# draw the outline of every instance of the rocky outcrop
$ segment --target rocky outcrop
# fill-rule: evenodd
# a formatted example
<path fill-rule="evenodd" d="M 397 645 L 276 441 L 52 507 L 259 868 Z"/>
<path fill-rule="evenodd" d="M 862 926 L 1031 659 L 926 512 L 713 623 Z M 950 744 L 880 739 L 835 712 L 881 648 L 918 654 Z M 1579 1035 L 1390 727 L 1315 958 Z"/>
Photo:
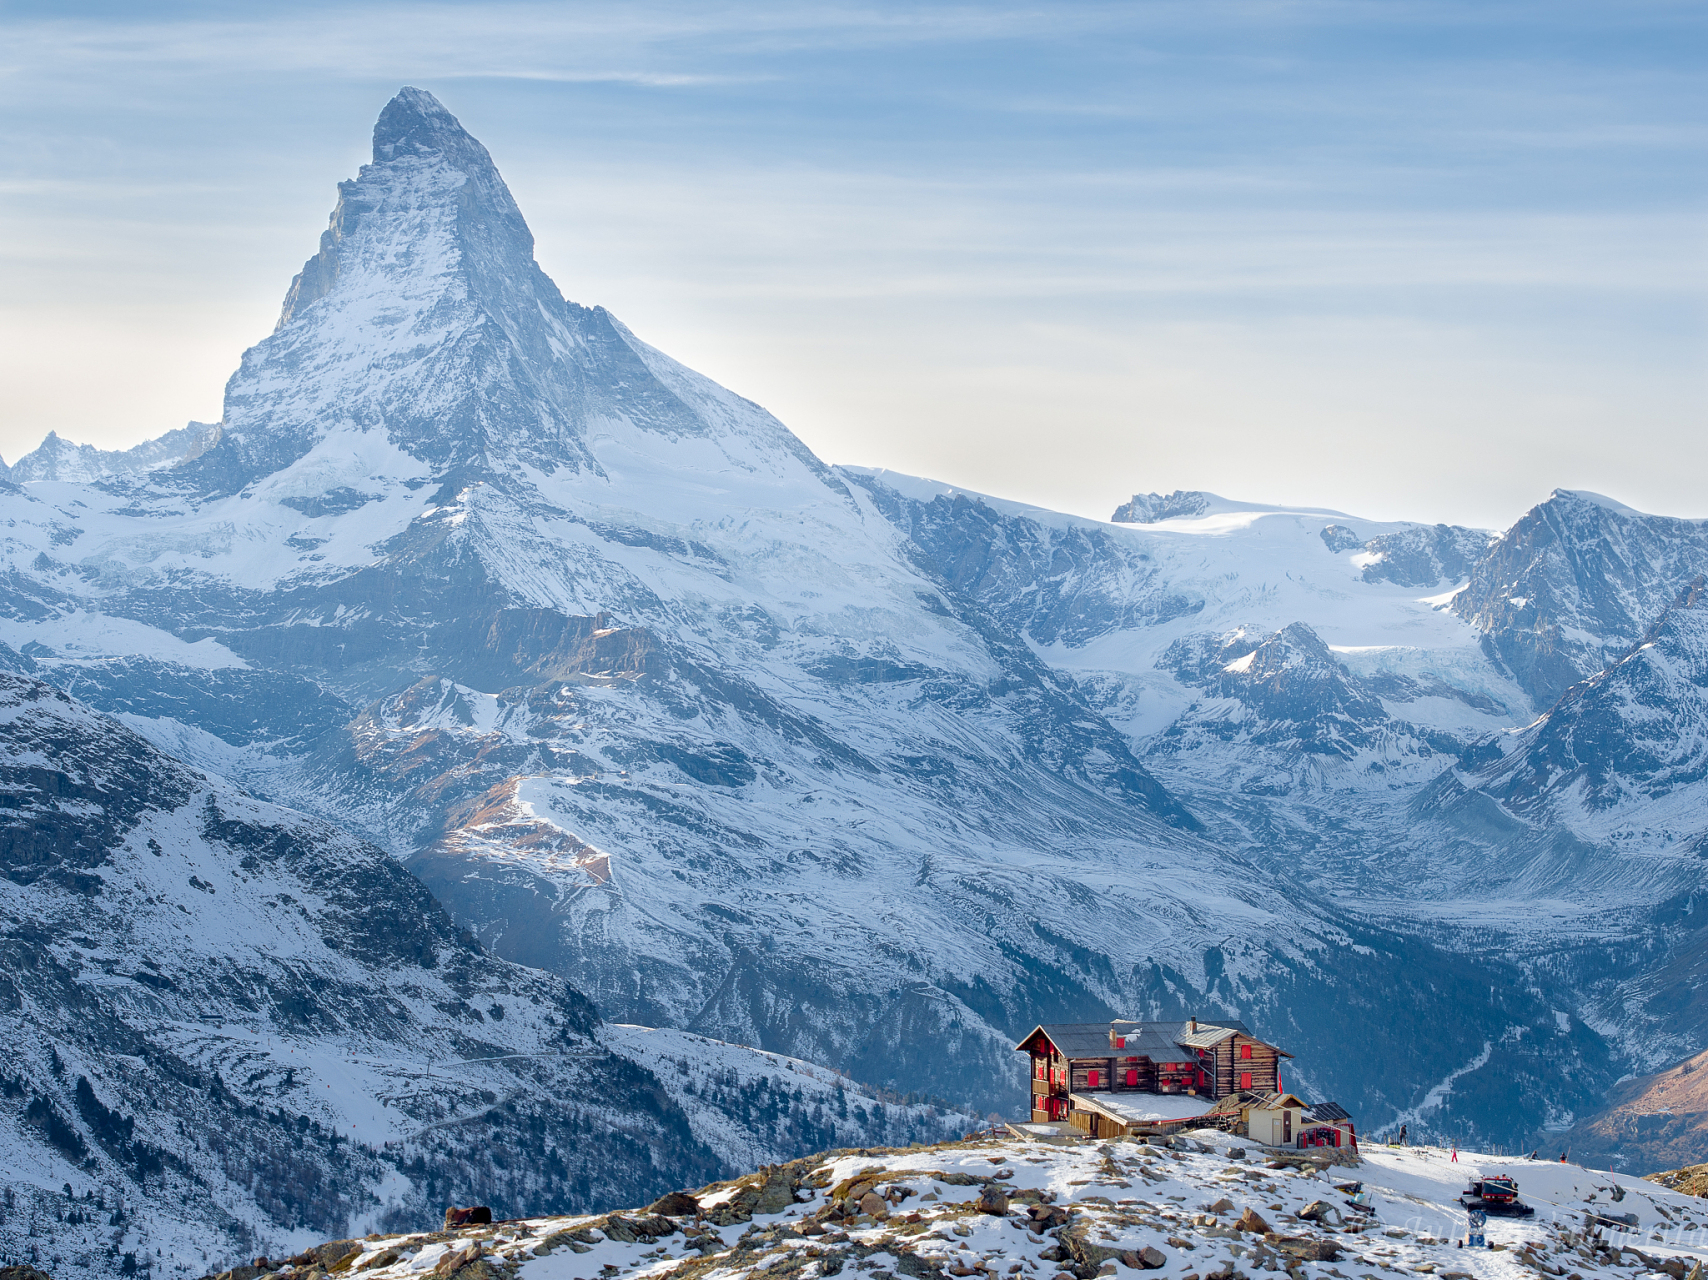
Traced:
<path fill-rule="evenodd" d="M 1201 492 L 1177 490 L 1167 495 L 1153 493 L 1133 496 L 1130 500 L 1117 508 L 1110 518 L 1112 523 L 1148 524 L 1170 519 L 1195 517 L 1204 514 L 1210 507 L 1209 495 Z"/>
<path fill-rule="evenodd" d="M 1572 685 L 1596 674 L 1626 652 L 1693 578 L 1708 571 L 1708 522 L 1647 515 L 1592 494 L 1557 489 L 1549 500 L 1536 506 L 1501 536 L 1477 564 L 1466 588 L 1453 599 L 1453 610 L 1483 632 L 1485 648 L 1529 692 L 1537 711 L 1545 711 Z"/>
<path fill-rule="evenodd" d="M 1386 582 L 1421 590 L 1464 583 L 1489 552 L 1493 537 L 1488 531 L 1442 524 L 1415 526 L 1401 532 L 1379 535 L 1355 548 L 1364 554 L 1362 577 L 1369 583 Z M 1337 551 L 1352 547 L 1334 546 Z M 1325 528 L 1324 542 L 1330 539 Z"/>

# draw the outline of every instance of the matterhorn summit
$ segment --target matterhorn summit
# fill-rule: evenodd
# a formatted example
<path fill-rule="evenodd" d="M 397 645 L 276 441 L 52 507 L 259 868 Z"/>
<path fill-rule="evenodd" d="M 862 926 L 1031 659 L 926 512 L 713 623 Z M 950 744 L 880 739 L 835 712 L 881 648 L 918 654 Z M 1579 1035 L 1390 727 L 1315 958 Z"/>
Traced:
<path fill-rule="evenodd" d="M 549 474 L 563 466 L 600 472 L 593 440 L 603 428 L 686 437 L 748 436 L 821 472 L 823 466 L 773 418 L 644 345 L 604 309 L 569 304 L 533 259 L 533 236 L 489 154 L 430 93 L 406 87 L 383 110 L 373 132 L 373 162 L 343 184 L 319 249 L 290 285 L 275 332 L 247 352 L 226 390 L 224 440 L 187 473 L 210 492 L 230 492 L 291 465 L 340 435 L 373 431 L 427 467 L 435 480 L 458 483 L 531 469 Z"/>

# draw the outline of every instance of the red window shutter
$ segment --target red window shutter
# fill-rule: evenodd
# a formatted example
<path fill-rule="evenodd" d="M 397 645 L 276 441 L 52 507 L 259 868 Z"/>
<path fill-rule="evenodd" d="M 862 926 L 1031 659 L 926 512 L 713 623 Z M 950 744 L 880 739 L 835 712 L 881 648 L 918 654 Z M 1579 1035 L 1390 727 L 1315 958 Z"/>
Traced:
<path fill-rule="evenodd" d="M 1248 1044 L 1241 1045 L 1241 1056 L 1242 1060 L 1250 1060 L 1252 1057 L 1252 1046 Z"/>
<path fill-rule="evenodd" d="M 1240 1086 L 1242 1090 L 1248 1091 L 1252 1089 L 1252 1076 L 1250 1072 L 1243 1072 L 1240 1076 Z"/>
<path fill-rule="evenodd" d="M 1126 1083 L 1129 1088 L 1136 1088 L 1138 1084 L 1138 1070 L 1130 1068 L 1127 1072 L 1127 1076 Z"/>
<path fill-rule="evenodd" d="M 1099 1083 L 1099 1072 L 1091 1069 L 1088 1073 L 1088 1088 L 1097 1088 Z"/>
<path fill-rule="evenodd" d="M 1120 1048 L 1125 1048 L 1125 1037 L 1117 1037 L 1115 1044 L 1115 1047 Z"/>

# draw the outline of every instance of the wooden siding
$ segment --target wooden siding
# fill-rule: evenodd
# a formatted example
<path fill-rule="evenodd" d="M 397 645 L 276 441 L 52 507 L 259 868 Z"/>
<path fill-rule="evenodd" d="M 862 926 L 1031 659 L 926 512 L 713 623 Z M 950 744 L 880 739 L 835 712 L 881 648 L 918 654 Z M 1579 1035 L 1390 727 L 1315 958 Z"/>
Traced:
<path fill-rule="evenodd" d="M 1076 1059 L 1072 1062 L 1070 1076 L 1070 1091 L 1079 1092 L 1093 1090 L 1107 1090 L 1112 1088 L 1110 1074 L 1114 1063 L 1114 1059 Z M 1094 1071 L 1098 1072 L 1098 1083 L 1094 1085 L 1090 1083 L 1090 1073 Z"/>
<path fill-rule="evenodd" d="M 1250 1037 L 1235 1035 L 1215 1047 L 1214 1096 L 1221 1099 L 1241 1090 L 1240 1075 L 1248 1071 L 1252 1078 L 1250 1091 L 1259 1093 L 1273 1091 L 1277 1088 L 1278 1056 L 1274 1048 Z M 1251 1059 L 1241 1057 L 1241 1046 L 1251 1045 Z"/>
<path fill-rule="evenodd" d="M 1252 1092 L 1275 1091 L 1278 1083 L 1278 1054 L 1274 1047 L 1246 1035 L 1235 1034 L 1200 1056 L 1184 1047 L 1169 1061 L 1187 1064 L 1188 1071 L 1169 1074 L 1181 1077 L 1179 1084 L 1164 1084 L 1158 1063 L 1149 1058 L 1112 1049 L 1107 1056 L 1069 1059 L 1041 1038 L 1033 1042 L 1031 1091 L 1035 1097 L 1050 1096 L 1064 1099 L 1071 1092 L 1160 1092 L 1163 1088 L 1182 1093 L 1195 1088 L 1212 1099 L 1220 1099 L 1239 1091 L 1241 1074 L 1250 1072 Z M 1206 1086 L 1196 1086 L 1196 1070 L 1201 1070 L 1207 1078 Z M 1249 1045 L 1253 1056 L 1249 1060 L 1240 1056 L 1243 1047 Z M 1046 1074 L 1041 1082 L 1035 1072 L 1041 1063 Z M 1099 1074 L 1096 1086 L 1089 1083 L 1092 1070 Z M 1128 1084 L 1128 1071 L 1136 1074 L 1135 1083 Z"/>

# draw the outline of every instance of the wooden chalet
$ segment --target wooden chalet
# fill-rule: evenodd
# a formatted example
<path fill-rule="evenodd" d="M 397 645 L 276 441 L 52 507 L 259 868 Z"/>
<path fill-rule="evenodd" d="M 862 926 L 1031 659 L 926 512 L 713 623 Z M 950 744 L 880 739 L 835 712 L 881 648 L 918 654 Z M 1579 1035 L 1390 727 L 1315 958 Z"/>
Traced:
<path fill-rule="evenodd" d="M 1265 1095 L 1278 1093 L 1279 1059 L 1292 1055 L 1255 1037 L 1243 1023 L 1189 1020 L 1178 1022 L 1118 1020 L 1107 1023 L 1041 1024 L 1015 1047 L 1030 1055 L 1033 1122 L 1064 1122 L 1098 1137 L 1160 1128 L 1211 1112 L 1219 1101 L 1242 1095 Z"/>

